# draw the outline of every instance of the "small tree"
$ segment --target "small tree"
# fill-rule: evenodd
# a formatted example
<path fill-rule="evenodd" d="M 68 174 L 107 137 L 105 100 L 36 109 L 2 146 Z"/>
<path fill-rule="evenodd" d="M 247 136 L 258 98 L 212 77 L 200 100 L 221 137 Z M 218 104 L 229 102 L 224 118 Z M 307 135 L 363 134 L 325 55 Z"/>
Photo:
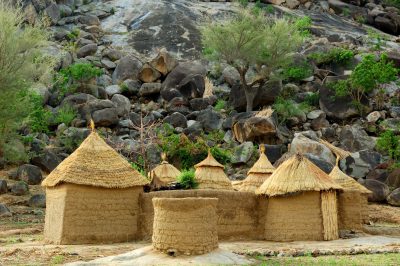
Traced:
<path fill-rule="evenodd" d="M 208 25 L 202 29 L 202 40 L 205 54 L 210 60 L 223 61 L 235 68 L 239 72 L 241 86 L 245 93 L 247 104 L 246 111 L 252 111 L 253 107 L 253 102 L 257 92 L 257 87 L 261 87 L 265 82 L 271 78 L 276 70 L 289 65 L 292 61 L 294 52 L 299 48 L 303 41 L 304 34 L 299 28 L 297 24 L 285 19 L 278 19 L 274 20 L 270 19 L 259 9 L 245 9 L 241 8 L 236 16 L 229 20 Z M 254 68 L 256 75 L 252 80 L 248 80 L 246 75 L 250 68 Z"/>
<path fill-rule="evenodd" d="M 24 24 L 25 16 L 20 7 L 20 1 L 0 1 L 0 157 L 5 157 L 6 160 L 12 161 L 7 153 L 15 144 L 16 129 L 20 126 L 21 122 L 27 117 L 31 109 L 31 105 L 29 101 L 29 93 L 26 92 L 29 86 L 36 82 L 41 80 L 51 69 L 51 65 L 48 60 L 40 53 L 40 49 L 46 45 L 47 37 L 46 31 L 39 25 L 30 25 Z M 10 2 L 14 2 L 13 6 Z"/>

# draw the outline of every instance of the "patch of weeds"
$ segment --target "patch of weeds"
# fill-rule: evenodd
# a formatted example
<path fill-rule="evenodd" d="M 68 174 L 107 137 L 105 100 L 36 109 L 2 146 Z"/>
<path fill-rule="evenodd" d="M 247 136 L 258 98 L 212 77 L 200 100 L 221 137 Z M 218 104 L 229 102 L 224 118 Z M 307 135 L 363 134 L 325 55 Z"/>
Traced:
<path fill-rule="evenodd" d="M 218 100 L 215 106 L 215 110 L 220 111 L 223 109 L 226 109 L 226 101 L 219 99 L 221 100 Z"/>
<path fill-rule="evenodd" d="M 182 187 L 182 188 L 187 189 L 194 189 L 198 187 L 198 183 L 195 179 L 195 171 L 192 169 L 188 170 L 183 170 L 179 176 L 178 175 L 177 180 Z"/>
<path fill-rule="evenodd" d="M 309 59 L 314 60 L 317 65 L 329 64 L 334 63 L 345 65 L 347 65 L 351 60 L 354 56 L 354 52 L 350 50 L 342 48 L 334 48 L 325 53 L 319 52 L 311 53 L 308 57 Z"/>
<path fill-rule="evenodd" d="M 56 265 L 63 264 L 64 260 L 65 262 L 65 257 L 62 255 L 57 255 L 53 257 L 52 258 L 50 263 L 53 265 Z"/>

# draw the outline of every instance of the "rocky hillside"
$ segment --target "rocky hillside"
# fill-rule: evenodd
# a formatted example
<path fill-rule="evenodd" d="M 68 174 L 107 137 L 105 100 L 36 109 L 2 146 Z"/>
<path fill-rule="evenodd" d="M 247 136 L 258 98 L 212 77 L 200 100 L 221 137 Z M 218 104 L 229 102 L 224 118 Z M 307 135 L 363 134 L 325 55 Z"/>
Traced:
<path fill-rule="evenodd" d="M 57 58 L 55 81 L 50 87 L 43 85 L 32 88 L 44 98 L 37 110 L 57 115 L 58 119 L 50 120 L 45 130 L 38 132 L 28 128 L 20 130 L 29 142 L 18 146 L 21 151 L 29 149 L 29 165 L 22 165 L 16 173 L 10 172 L 12 178 L 34 185 L 41 182 L 40 170 L 50 172 L 79 145 L 89 132 L 88 125 L 92 118 L 98 129 L 113 147 L 132 162 L 134 167 L 145 172 L 161 161 L 161 151 L 167 152 L 169 160 L 181 168 L 188 168 L 203 158 L 210 146 L 217 159 L 227 165 L 226 172 L 232 180 L 244 179 L 248 169 L 257 157 L 257 145 L 266 144 L 268 158 L 277 165 L 284 153 L 303 152 L 328 174 L 335 163 L 335 156 L 328 147 L 317 140 L 323 139 L 351 153 L 350 157 L 339 162 L 342 169 L 374 192 L 371 200 L 400 206 L 400 169 L 392 152 L 384 141 L 397 139 L 397 145 L 391 146 L 399 154 L 398 138 L 400 130 L 400 94 L 399 79 L 380 85 L 360 100 L 366 108 L 361 114 L 349 97 L 337 97 L 329 83 L 348 79 L 363 59 L 362 54 L 369 53 L 379 55 L 385 53 L 396 67 L 400 67 L 400 14 L 398 1 L 325 1 L 289 0 L 263 1 L 257 5 L 273 17 L 309 17 L 312 21 L 308 28 L 311 35 L 295 57 L 295 63 L 285 71 L 282 80 L 268 82 L 256 90 L 255 112 L 245 112 L 246 98 L 239 85 L 239 75 L 236 70 L 223 63 L 208 62 L 202 55 L 200 27 L 211 21 L 222 21 L 234 15 L 237 7 L 228 1 L 202 1 L 176 0 L 172 1 L 138 0 L 23 0 L 27 23 L 32 23 L 44 15 L 52 33 L 52 41 L 45 53 Z M 14 188 L 0 180 L 0 193 L 28 193 L 29 186 L 19 184 L 20 188 Z"/>

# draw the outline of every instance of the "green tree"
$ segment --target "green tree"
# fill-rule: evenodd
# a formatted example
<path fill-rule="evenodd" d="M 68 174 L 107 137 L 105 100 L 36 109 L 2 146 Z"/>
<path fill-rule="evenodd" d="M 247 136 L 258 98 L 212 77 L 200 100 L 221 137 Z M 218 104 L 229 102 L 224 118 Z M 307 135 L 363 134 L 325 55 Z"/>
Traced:
<path fill-rule="evenodd" d="M 0 1 L 0 156 L 10 161 L 7 155 L 7 151 L 12 148 L 15 143 L 16 137 L 16 131 L 23 121 L 29 114 L 31 106 L 29 100 L 28 88 L 34 83 L 39 81 L 43 81 L 43 77 L 50 72 L 51 66 L 46 58 L 41 54 L 40 49 L 45 46 L 48 38 L 47 34 L 43 27 L 39 25 L 30 25 L 24 24 L 25 17 L 20 7 L 19 3 L 12 5 L 7 1 Z"/>
<path fill-rule="evenodd" d="M 235 68 L 239 72 L 241 86 L 245 93 L 247 104 L 246 111 L 252 111 L 253 107 L 253 102 L 257 91 L 257 87 L 261 87 L 268 80 L 273 77 L 274 72 L 278 69 L 288 66 L 292 61 L 294 52 L 298 49 L 303 42 L 304 30 L 298 28 L 303 24 L 297 25 L 295 22 L 284 19 L 269 19 L 261 9 L 247 9 L 241 8 L 236 16 L 232 19 L 221 22 L 214 22 L 202 28 L 202 40 L 205 54 L 210 60 L 219 61 L 224 61 Z M 250 80 L 246 77 L 247 72 L 252 68 L 256 71 L 256 76 Z"/>

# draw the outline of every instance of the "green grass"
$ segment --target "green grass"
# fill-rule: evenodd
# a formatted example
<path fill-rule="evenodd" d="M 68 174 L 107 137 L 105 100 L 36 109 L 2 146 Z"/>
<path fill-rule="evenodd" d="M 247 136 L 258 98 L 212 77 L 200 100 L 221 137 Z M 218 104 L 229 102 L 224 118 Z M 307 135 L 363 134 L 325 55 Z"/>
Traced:
<path fill-rule="evenodd" d="M 399 265 L 400 259 L 400 253 L 391 253 L 389 254 L 381 254 L 359 255 L 333 256 L 309 257 L 311 256 L 299 257 L 257 257 L 256 259 L 260 261 L 259 265 L 270 266 L 306 266 L 310 265 L 314 266 L 318 265 L 329 266 L 373 266 L 377 265 L 382 266 L 390 266 Z"/>

